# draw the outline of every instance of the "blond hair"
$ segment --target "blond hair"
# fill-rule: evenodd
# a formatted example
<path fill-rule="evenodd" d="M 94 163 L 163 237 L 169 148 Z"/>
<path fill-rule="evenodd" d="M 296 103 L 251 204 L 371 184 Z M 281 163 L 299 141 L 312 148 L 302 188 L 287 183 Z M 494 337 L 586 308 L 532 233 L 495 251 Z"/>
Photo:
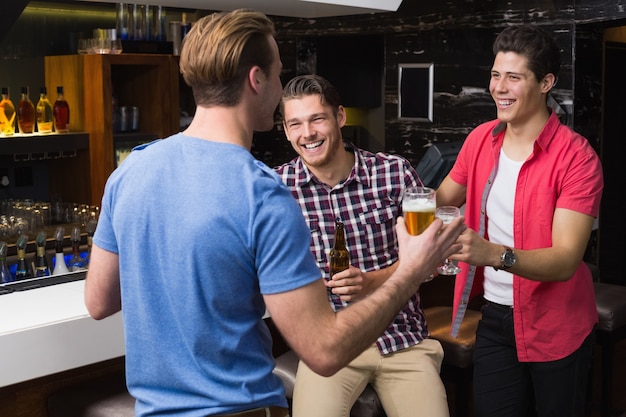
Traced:
<path fill-rule="evenodd" d="M 243 84 L 249 70 L 254 66 L 259 66 L 267 76 L 270 72 L 273 56 L 269 38 L 275 35 L 274 24 L 265 14 L 248 9 L 239 9 L 229 12 L 215 13 L 204 17 L 193 24 L 192 28 L 183 41 L 180 58 L 180 71 L 185 81 L 192 89 L 196 105 L 234 106 L 239 102 Z"/>

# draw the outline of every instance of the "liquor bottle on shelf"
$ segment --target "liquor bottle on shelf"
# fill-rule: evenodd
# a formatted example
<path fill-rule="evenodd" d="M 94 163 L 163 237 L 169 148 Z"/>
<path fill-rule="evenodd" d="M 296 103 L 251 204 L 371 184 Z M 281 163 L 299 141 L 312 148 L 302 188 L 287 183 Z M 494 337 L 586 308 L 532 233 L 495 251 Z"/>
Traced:
<path fill-rule="evenodd" d="M 8 249 L 8 245 L 5 241 L 0 241 L 0 283 L 3 284 L 15 281 L 15 279 L 10 272 L 6 263 L 6 258 Z"/>
<path fill-rule="evenodd" d="M 80 271 L 86 269 L 85 266 L 84 259 L 80 255 L 80 248 L 81 230 L 79 226 L 73 226 L 71 234 L 72 256 L 68 263 L 68 268 L 70 272 Z"/>
<path fill-rule="evenodd" d="M 16 114 L 15 107 L 9 96 L 9 89 L 6 87 L 2 87 L 1 94 L 2 94 L 2 98 L 0 102 L 0 136 L 12 136 L 15 132 L 15 120 Z"/>
<path fill-rule="evenodd" d="M 187 22 L 187 14 L 183 12 L 181 15 L 181 39 L 185 39 L 184 38 L 187 34 L 191 28 L 191 22 Z"/>
<path fill-rule="evenodd" d="M 18 238 L 16 246 L 17 248 L 17 258 L 18 258 L 16 270 L 16 280 L 22 280 L 32 278 L 32 273 L 26 261 L 26 248 L 28 241 L 27 234 L 21 234 Z"/>
<path fill-rule="evenodd" d="M 40 97 L 36 107 L 36 111 L 37 131 L 42 134 L 51 133 L 53 129 L 53 108 L 51 103 L 48 98 L 47 93 L 46 87 L 42 87 L 40 91 Z"/>
<path fill-rule="evenodd" d="M 57 86 L 57 97 L 53 106 L 54 122 L 54 128 L 57 133 L 64 133 L 69 132 L 70 112 L 69 104 L 67 102 L 64 97 L 64 91 L 63 86 Z"/>
<path fill-rule="evenodd" d="M 21 92 L 21 98 L 18 104 L 17 115 L 18 121 L 18 127 L 19 133 L 24 134 L 30 134 L 34 132 L 35 120 L 35 109 L 33 104 L 29 97 L 29 91 L 28 87 L 22 87 Z"/>
<path fill-rule="evenodd" d="M 336 222 L 335 235 L 333 247 L 330 251 L 330 277 L 332 278 L 335 273 L 348 269 L 350 260 L 348 251 L 346 247 L 345 235 L 343 222 L 337 220 Z"/>
<path fill-rule="evenodd" d="M 64 254 L 63 249 L 63 239 L 64 241 L 65 230 L 63 226 L 58 226 L 55 232 L 55 265 L 53 271 L 53 275 L 59 275 L 66 274 L 70 272 L 65 262 Z"/>
<path fill-rule="evenodd" d="M 50 276 L 50 270 L 46 256 L 45 250 L 46 238 L 46 234 L 44 230 L 41 230 L 38 234 L 36 240 L 36 246 L 35 269 L 35 277 L 41 277 Z"/>

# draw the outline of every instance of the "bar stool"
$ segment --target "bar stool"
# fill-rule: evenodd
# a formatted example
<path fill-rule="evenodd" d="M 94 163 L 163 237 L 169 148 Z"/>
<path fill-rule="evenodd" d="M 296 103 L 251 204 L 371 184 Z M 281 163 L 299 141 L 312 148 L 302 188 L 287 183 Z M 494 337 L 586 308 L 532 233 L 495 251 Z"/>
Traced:
<path fill-rule="evenodd" d="M 612 404 L 613 370 L 614 348 L 615 344 L 626 338 L 626 286 L 598 282 L 594 282 L 596 305 L 598 311 L 599 321 L 596 330 L 596 341 L 601 347 L 601 417 L 610 417 Z"/>
<path fill-rule="evenodd" d="M 126 389 L 124 375 L 102 378 L 83 385 L 65 388 L 50 395 L 48 399 L 48 417 L 135 417 L 135 400 Z"/>
<path fill-rule="evenodd" d="M 437 340 L 441 343 L 444 353 L 444 358 L 442 366 L 442 378 L 450 377 L 455 383 L 455 416 L 460 417 L 470 415 L 471 400 L 471 386 L 473 375 L 473 352 L 475 344 L 477 327 L 482 315 L 478 310 L 467 309 L 457 338 L 450 335 L 450 328 L 452 320 L 452 306 L 436 306 L 424 309 L 428 327 L 432 338 Z"/>

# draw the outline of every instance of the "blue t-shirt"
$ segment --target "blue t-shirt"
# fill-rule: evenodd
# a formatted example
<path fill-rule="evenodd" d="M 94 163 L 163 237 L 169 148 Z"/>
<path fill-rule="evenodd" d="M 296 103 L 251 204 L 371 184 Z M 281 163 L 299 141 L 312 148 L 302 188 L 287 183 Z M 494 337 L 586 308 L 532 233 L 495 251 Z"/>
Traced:
<path fill-rule="evenodd" d="M 298 205 L 276 174 L 240 146 L 207 141 L 178 134 L 169 138 L 136 148 L 107 180 L 100 218 L 93 242 L 103 249 L 119 254 L 123 313 L 126 341 L 127 384 L 130 392 L 137 399 L 136 416 L 162 415 L 193 416 L 233 413 L 247 409 L 272 405 L 287 406 L 281 380 L 273 375 L 274 362 L 271 350 L 271 336 L 262 318 L 266 308 L 261 294 L 285 292 L 308 284 L 322 276 L 309 250 L 310 235 Z"/>

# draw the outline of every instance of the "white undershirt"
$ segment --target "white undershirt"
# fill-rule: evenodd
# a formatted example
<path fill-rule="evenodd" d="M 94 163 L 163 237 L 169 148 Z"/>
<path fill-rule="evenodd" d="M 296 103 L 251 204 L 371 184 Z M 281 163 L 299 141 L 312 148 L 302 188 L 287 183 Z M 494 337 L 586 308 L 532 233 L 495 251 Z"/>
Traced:
<path fill-rule="evenodd" d="M 498 170 L 493 185 L 487 198 L 486 210 L 487 216 L 487 228 L 490 241 L 514 248 L 513 229 L 513 213 L 516 185 L 520 169 L 524 161 L 513 161 L 505 155 L 504 150 L 500 151 Z M 503 270 L 496 271 L 490 267 L 485 267 L 484 295 L 486 299 L 495 303 L 513 306 L 513 274 Z"/>

